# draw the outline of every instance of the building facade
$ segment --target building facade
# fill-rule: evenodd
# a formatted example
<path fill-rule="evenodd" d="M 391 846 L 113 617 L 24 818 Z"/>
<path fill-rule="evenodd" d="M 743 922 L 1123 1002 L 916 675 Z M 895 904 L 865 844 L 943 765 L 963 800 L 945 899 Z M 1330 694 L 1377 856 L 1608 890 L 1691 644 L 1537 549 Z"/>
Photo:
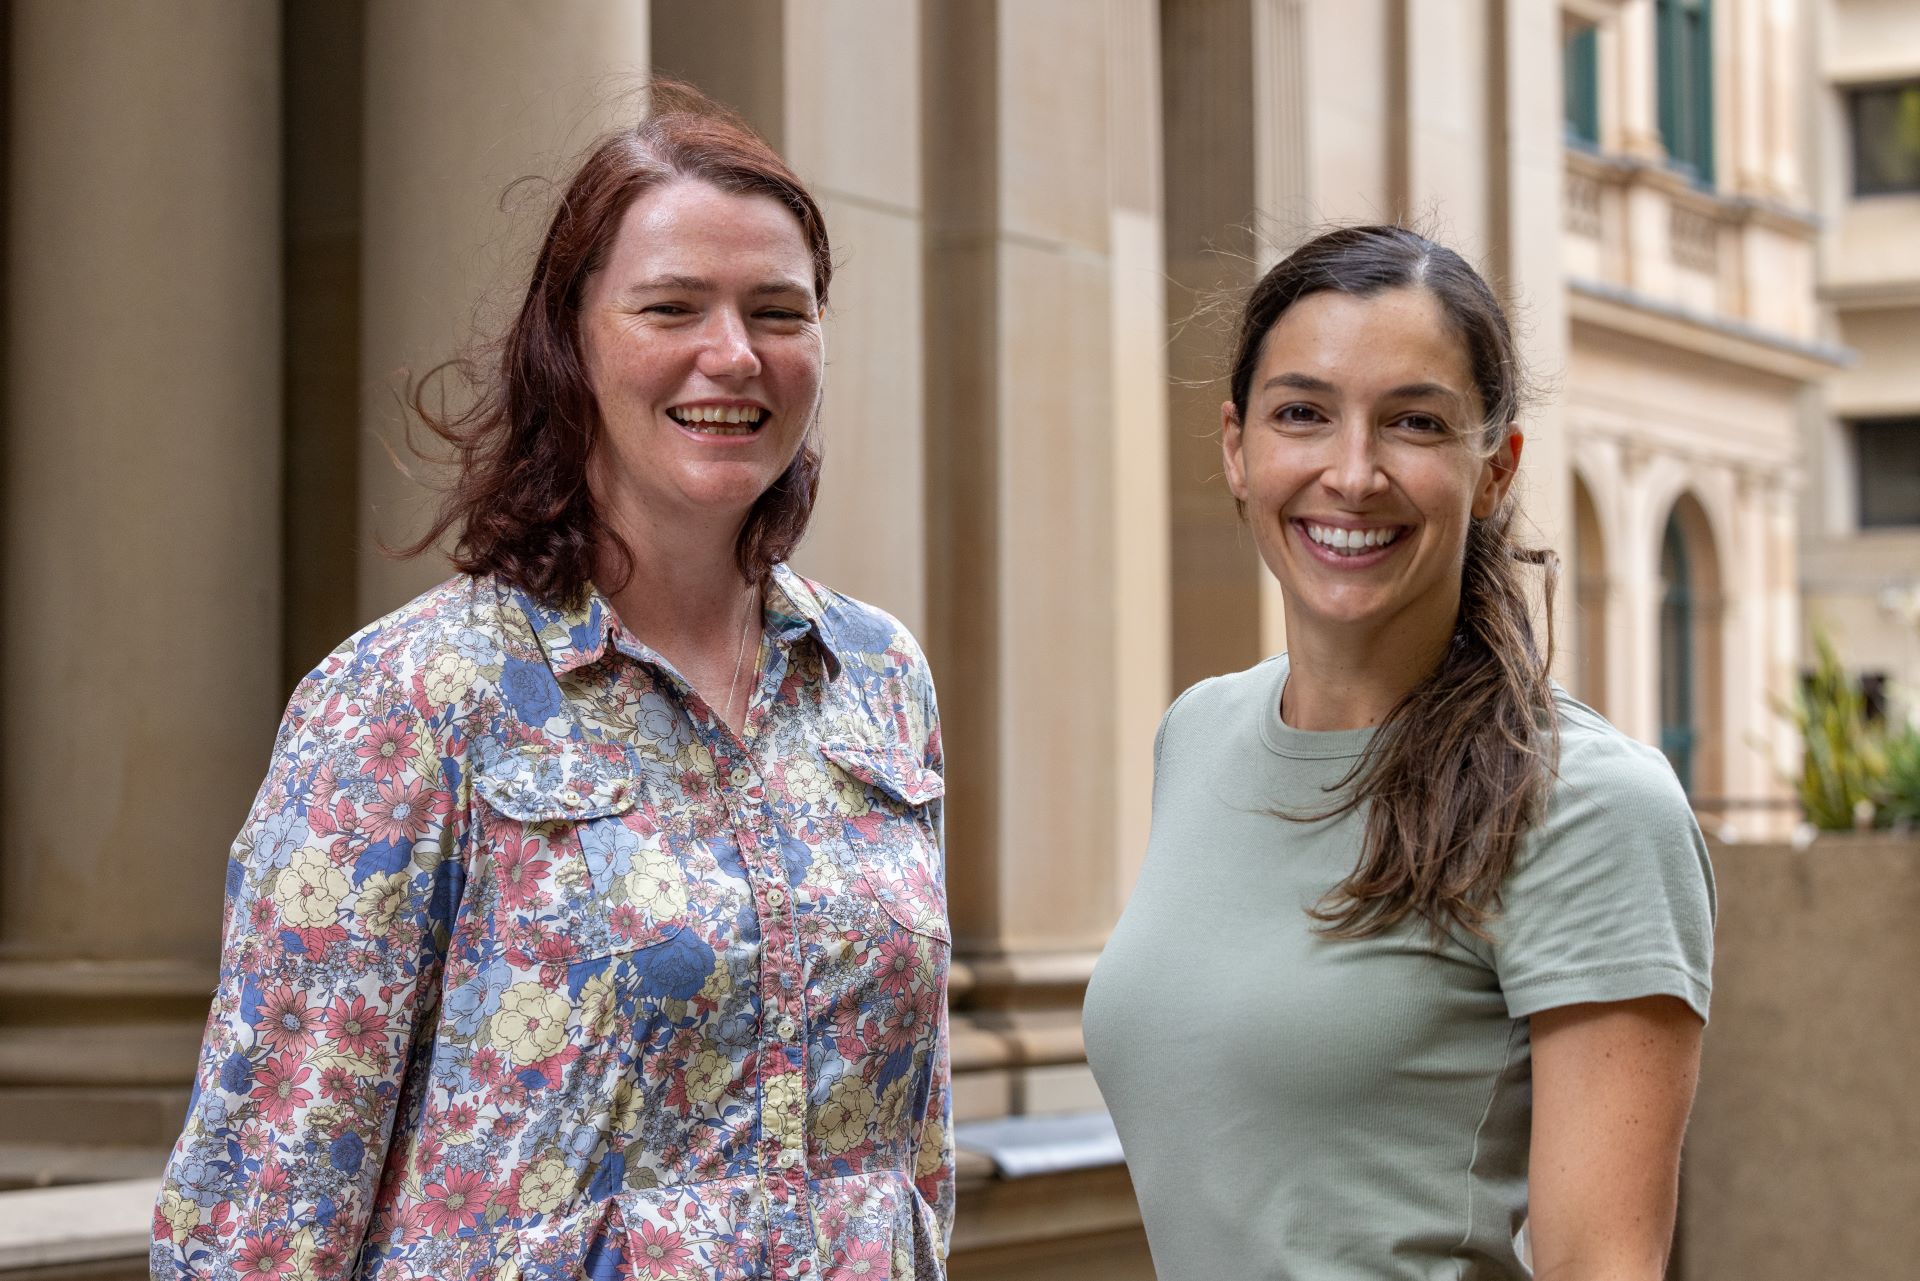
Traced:
<path fill-rule="evenodd" d="M 1854 357 L 1828 384 L 1824 410 L 1808 423 L 1806 450 L 1809 475 L 1803 501 L 1802 576 L 1809 624 L 1826 629 L 1844 659 L 1870 684 L 1920 714 L 1920 234 L 1920 11 L 1911 5 L 1854 0 L 1822 0 L 1810 55 L 1815 79 L 1814 135 L 1821 160 L 1815 181 L 1824 229 L 1820 246 L 1819 293 L 1836 335 Z"/>
<path fill-rule="evenodd" d="M 1478 261 L 1515 306 L 1542 394 L 1528 412 L 1523 489 L 1533 528 L 1568 564 L 1557 620 L 1566 684 L 1632 733 L 1665 746 L 1711 822 L 1767 824 L 1792 747 L 1770 709 L 1798 664 L 1800 455 L 1822 384 L 1894 305 L 1836 337 L 1820 327 L 1819 138 L 1803 128 L 1813 21 L 1797 0 L 690 0 L 361 0 L 325 5 L 259 0 L 11 0 L 7 12 L 4 726 L 0 762 L 0 1186 L 152 1176 L 178 1122 L 213 975 L 224 862 L 292 683 L 343 636 L 445 575 L 444 561 L 393 562 L 377 546 L 420 528 L 433 470 L 410 455 L 399 390 L 499 324 L 566 161 L 600 128 L 634 115 L 650 67 L 682 76 L 741 109 L 822 198 L 840 262 L 829 323 L 825 482 L 798 568 L 905 619 L 930 652 L 945 717 L 957 1111 L 962 1122 L 1098 1109 L 1079 1038 L 1079 996 L 1143 856 L 1157 718 L 1180 688 L 1284 647 L 1278 602 L 1219 480 L 1220 303 L 1321 221 L 1409 218 Z M 1150 1276 L 1124 1171 L 1096 1161 L 1016 1181 L 977 1152 L 964 1163 L 954 1276 Z M 1865 386 L 1846 414 L 1915 413 Z"/>

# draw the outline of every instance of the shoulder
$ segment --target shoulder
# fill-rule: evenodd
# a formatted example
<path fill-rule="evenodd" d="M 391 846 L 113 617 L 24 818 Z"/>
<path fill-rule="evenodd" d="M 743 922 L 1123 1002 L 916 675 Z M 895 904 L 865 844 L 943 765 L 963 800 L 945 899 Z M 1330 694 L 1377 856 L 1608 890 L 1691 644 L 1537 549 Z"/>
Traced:
<path fill-rule="evenodd" d="M 1283 653 L 1266 659 L 1242 671 L 1204 678 L 1186 689 L 1171 704 L 1162 719 L 1155 746 L 1156 763 L 1170 741 L 1178 743 L 1190 729 L 1210 741 L 1218 741 L 1223 727 L 1251 718 L 1256 726 L 1270 699 L 1277 698 L 1277 691 L 1287 669 L 1287 656 Z"/>
<path fill-rule="evenodd" d="M 909 629 L 897 618 L 880 607 L 859 600 L 783 567 L 776 571 L 780 585 L 796 597 L 804 609 L 810 602 L 818 616 L 821 639 L 843 666 L 855 665 L 896 676 L 911 677 L 920 682 L 931 683 L 924 651 Z"/>
<path fill-rule="evenodd" d="M 1556 686 L 1555 695 L 1559 744 L 1556 771 L 1549 798 L 1549 815 L 1568 809 L 1596 809 L 1628 821 L 1649 819 L 1693 823 L 1691 807 L 1668 761 L 1660 751 L 1625 734 L 1600 715 Z"/>
<path fill-rule="evenodd" d="M 459 575 L 443 582 L 355 632 L 328 654 L 297 687 L 287 713 L 289 722 L 299 721 L 326 704 L 348 700 L 411 713 L 423 721 L 439 720 L 465 702 L 486 671 L 498 672 L 508 656 L 538 648 L 526 614 L 514 604 L 511 592 L 492 578 Z"/>

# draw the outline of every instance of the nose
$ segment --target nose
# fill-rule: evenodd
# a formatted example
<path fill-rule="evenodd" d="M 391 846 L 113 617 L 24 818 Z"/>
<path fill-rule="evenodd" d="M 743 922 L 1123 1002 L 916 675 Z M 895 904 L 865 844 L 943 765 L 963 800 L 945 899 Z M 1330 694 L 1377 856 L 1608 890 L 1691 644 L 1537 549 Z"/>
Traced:
<path fill-rule="evenodd" d="M 761 363 L 754 348 L 751 335 L 743 317 L 730 308 L 719 308 L 712 313 L 707 340 L 700 353 L 697 364 L 701 374 L 718 379 L 744 379 L 756 376 L 761 371 Z"/>
<path fill-rule="evenodd" d="M 1331 454 L 1322 473 L 1322 483 L 1333 493 L 1346 500 L 1356 502 L 1374 496 L 1386 488 L 1386 479 L 1380 465 L 1377 435 L 1366 421 L 1349 420 L 1342 423 L 1330 442 Z"/>

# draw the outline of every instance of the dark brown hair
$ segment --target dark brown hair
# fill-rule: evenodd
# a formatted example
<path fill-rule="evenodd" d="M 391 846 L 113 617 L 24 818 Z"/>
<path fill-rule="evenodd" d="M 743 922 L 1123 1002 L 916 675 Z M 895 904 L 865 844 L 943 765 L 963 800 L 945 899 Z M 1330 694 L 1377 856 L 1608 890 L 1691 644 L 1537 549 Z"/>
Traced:
<path fill-rule="evenodd" d="M 1311 913 L 1336 938 L 1373 936 L 1416 914 L 1438 932 L 1456 926 L 1481 937 L 1522 839 L 1539 815 L 1555 765 L 1558 730 L 1548 669 L 1553 643 L 1550 622 L 1558 561 L 1550 551 L 1522 548 L 1511 537 L 1516 501 L 1511 490 L 1491 516 L 1471 521 L 1465 543 L 1459 618 L 1439 667 L 1388 711 L 1365 754 L 1339 786 L 1339 801 L 1325 812 L 1285 816 L 1309 822 L 1364 808 L 1367 824 L 1359 864 Z M 1245 423 L 1250 389 L 1267 334 L 1293 303 L 1329 289 L 1364 298 L 1395 288 L 1419 288 L 1434 298 L 1462 344 L 1484 416 L 1470 443 L 1486 458 L 1498 449 L 1524 401 L 1524 380 L 1508 318 L 1487 283 L 1457 253 L 1403 227 L 1371 225 L 1336 228 L 1309 240 L 1263 276 L 1244 304 L 1230 370 L 1230 396 L 1240 422 Z M 1543 568 L 1548 631 L 1545 645 L 1537 644 L 1520 567 L 1528 563 Z"/>
<path fill-rule="evenodd" d="M 646 119 L 598 139 L 566 184 L 546 229 L 517 316 L 497 346 L 496 364 L 461 359 L 439 366 L 410 387 L 408 401 L 415 415 L 452 450 L 457 469 L 430 530 L 399 553 L 416 556 L 457 530 L 452 561 L 464 573 L 493 573 L 552 604 L 576 602 L 597 570 L 612 576 L 603 586 L 616 591 L 631 571 L 631 552 L 596 507 L 586 470 L 601 428 L 599 408 L 588 378 L 578 321 L 585 285 L 604 260 L 626 211 L 642 194 L 678 179 L 696 179 L 732 194 L 769 196 L 794 213 L 810 253 L 816 304 L 825 305 L 833 268 L 827 231 L 818 205 L 781 158 L 736 115 L 678 81 L 657 80 L 650 87 Z M 821 458 L 810 429 L 793 461 L 753 506 L 735 544 L 735 558 L 744 576 L 755 583 L 790 554 L 806 529 L 817 491 Z M 445 412 L 428 406 L 427 386 L 447 372 L 463 378 L 479 393 L 469 408 Z M 608 551 L 617 565 L 595 564 Z"/>

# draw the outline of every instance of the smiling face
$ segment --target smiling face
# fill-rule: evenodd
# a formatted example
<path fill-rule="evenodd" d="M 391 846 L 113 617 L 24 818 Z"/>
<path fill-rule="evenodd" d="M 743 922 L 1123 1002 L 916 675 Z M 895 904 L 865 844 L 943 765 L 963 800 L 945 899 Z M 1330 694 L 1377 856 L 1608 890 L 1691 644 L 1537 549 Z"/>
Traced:
<path fill-rule="evenodd" d="M 603 427 L 588 468 L 596 501 L 624 536 L 650 537 L 669 532 L 732 533 L 794 458 L 818 412 L 824 351 L 819 301 L 814 296 L 812 261 L 797 217 L 770 196 L 729 194 L 701 180 L 678 180 L 644 193 L 626 210 L 602 265 L 586 283 L 579 324 L 588 377 L 597 400 Z"/>
<path fill-rule="evenodd" d="M 1481 455 L 1483 411 L 1464 348 L 1435 297 L 1425 289 L 1399 287 L 1364 298 L 1329 290 L 1309 295 L 1290 306 L 1266 334 L 1250 387 L 1244 424 L 1230 401 L 1223 407 L 1223 444 L 1229 488 L 1244 506 L 1259 552 L 1282 588 L 1290 644 L 1391 642 L 1415 649 L 1443 646 L 1458 616 L 1465 542 L 1471 518 L 1491 516 L 1507 493 L 1519 455 L 1521 436 L 1509 429 L 1492 460 Z"/>

